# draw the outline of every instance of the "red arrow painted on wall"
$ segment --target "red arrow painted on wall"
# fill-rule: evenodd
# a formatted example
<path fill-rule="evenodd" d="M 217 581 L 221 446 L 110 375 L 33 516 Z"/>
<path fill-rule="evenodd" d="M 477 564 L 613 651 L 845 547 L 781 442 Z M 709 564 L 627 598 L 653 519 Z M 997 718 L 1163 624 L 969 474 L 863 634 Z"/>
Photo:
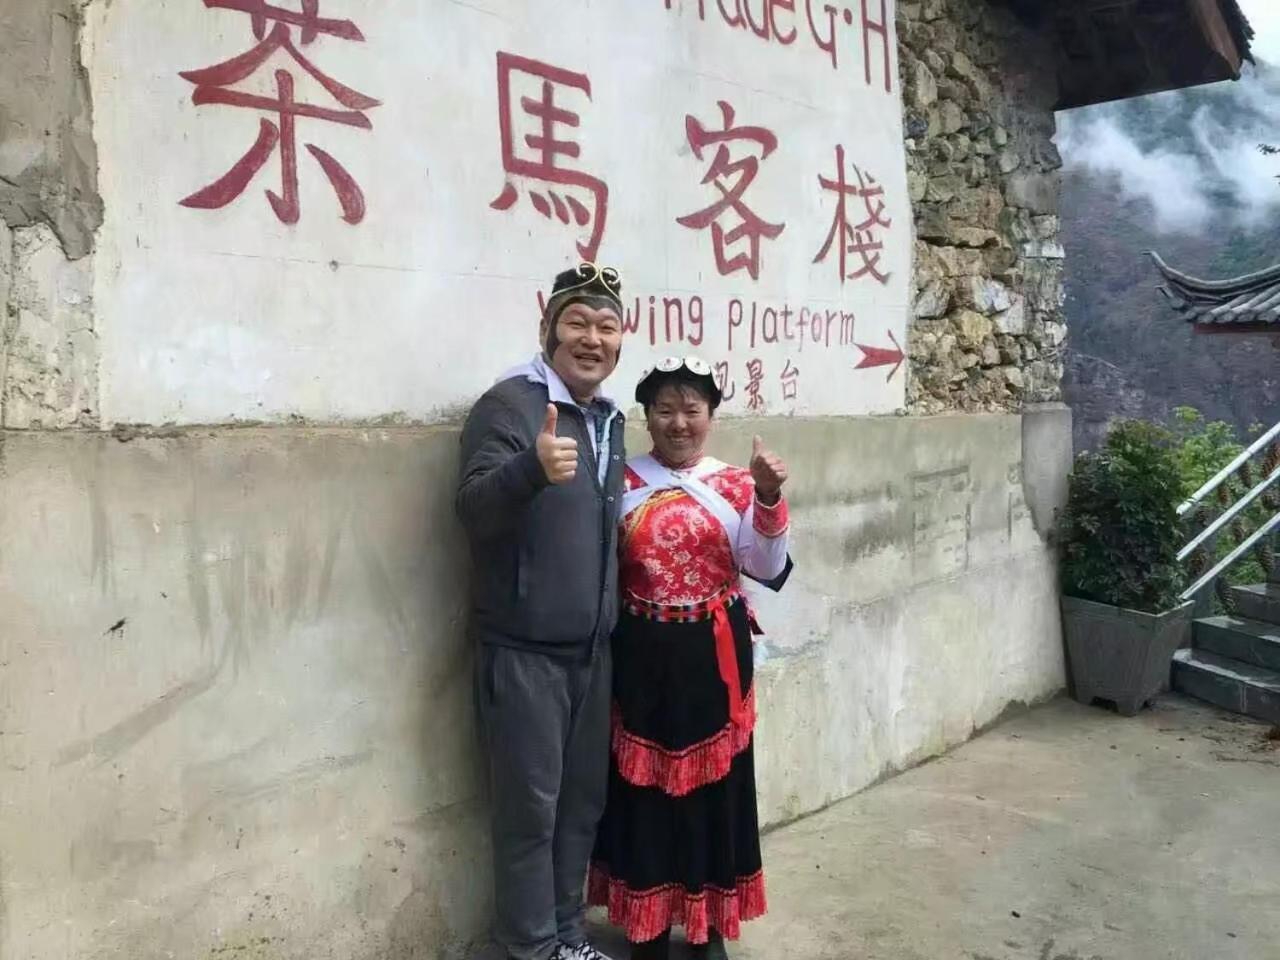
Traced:
<path fill-rule="evenodd" d="M 861 369 L 894 365 L 885 382 L 890 381 L 900 368 L 905 358 L 904 354 L 895 336 L 889 330 L 888 335 L 893 344 L 892 348 L 877 347 L 860 344 L 855 344 L 863 353 L 863 359 L 856 365 L 855 369 Z"/>

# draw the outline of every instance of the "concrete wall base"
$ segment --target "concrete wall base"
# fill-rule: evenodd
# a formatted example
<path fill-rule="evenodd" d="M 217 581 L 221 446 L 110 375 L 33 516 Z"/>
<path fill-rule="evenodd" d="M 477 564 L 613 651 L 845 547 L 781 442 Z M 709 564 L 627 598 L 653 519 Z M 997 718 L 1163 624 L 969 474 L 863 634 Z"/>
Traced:
<path fill-rule="evenodd" d="M 465 551 L 451 511 L 458 434 L 453 428 L 356 429 L 196 429 L 124 442 L 99 433 L 0 432 L 0 957 L 27 960 L 118 957 L 367 958 L 460 957 L 484 931 L 490 904 L 483 793 L 473 732 L 465 610 Z M 759 598 L 759 616 L 769 633 L 760 648 L 759 788 L 763 820 L 772 824 L 801 816 L 962 741 L 1014 703 L 1041 700 L 1064 684 L 1055 567 L 1045 536 L 1070 456 L 1070 413 L 1057 408 L 1019 416 L 725 422 L 715 436 L 718 456 L 744 463 L 756 428 L 791 465 L 796 574 L 783 596 Z"/>

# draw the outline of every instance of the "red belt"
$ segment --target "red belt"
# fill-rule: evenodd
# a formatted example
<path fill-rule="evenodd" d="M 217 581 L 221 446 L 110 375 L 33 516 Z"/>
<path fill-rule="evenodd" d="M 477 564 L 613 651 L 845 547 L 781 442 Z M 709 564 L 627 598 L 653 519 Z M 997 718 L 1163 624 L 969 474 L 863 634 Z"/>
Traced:
<path fill-rule="evenodd" d="M 735 640 L 728 613 L 727 603 L 722 601 L 713 608 L 713 626 L 719 673 L 727 689 L 730 720 L 737 726 L 744 727 L 749 724 L 750 720 L 742 692 Z"/>

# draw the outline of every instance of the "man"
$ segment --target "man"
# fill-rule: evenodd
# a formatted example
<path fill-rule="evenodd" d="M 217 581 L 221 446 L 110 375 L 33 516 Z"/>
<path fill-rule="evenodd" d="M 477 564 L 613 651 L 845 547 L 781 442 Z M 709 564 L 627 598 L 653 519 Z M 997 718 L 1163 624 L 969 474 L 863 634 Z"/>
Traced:
<path fill-rule="evenodd" d="M 500 379 L 473 407 L 462 434 L 462 465 L 456 507 L 470 539 L 473 562 L 470 630 L 478 641 L 477 694 L 491 777 L 497 938 L 511 960 L 607 960 L 585 940 L 583 886 L 597 826 L 604 807 L 608 774 L 611 667 L 609 639 L 618 614 L 616 540 L 625 464 L 623 414 L 598 391 L 619 360 L 622 334 L 621 282 L 616 271 L 585 264 L 557 276 L 540 324 L 541 355 Z"/>

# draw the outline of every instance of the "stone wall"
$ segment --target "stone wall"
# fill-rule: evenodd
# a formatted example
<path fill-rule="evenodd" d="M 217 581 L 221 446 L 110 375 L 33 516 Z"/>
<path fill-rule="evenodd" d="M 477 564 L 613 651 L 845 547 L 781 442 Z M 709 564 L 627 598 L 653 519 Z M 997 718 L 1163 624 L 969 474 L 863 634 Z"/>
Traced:
<path fill-rule="evenodd" d="M 1053 142 L 1056 90 L 1051 43 L 989 0 L 902 0 L 897 9 L 909 179 L 916 229 L 908 402 L 911 413 L 1013 409 L 1059 398 L 1062 367 L 1060 353 L 1065 337 L 1062 276 L 1064 252 L 1059 240 L 1059 154 Z"/>
<path fill-rule="evenodd" d="M 0 428 L 92 427 L 98 424 L 97 368 L 98 354 L 92 299 L 94 234 L 102 219 L 102 204 L 97 192 L 97 161 L 90 120 L 90 93 L 79 55 L 80 5 L 73 0 L 0 0 L 0 90 L 4 90 L 0 114 Z"/>

